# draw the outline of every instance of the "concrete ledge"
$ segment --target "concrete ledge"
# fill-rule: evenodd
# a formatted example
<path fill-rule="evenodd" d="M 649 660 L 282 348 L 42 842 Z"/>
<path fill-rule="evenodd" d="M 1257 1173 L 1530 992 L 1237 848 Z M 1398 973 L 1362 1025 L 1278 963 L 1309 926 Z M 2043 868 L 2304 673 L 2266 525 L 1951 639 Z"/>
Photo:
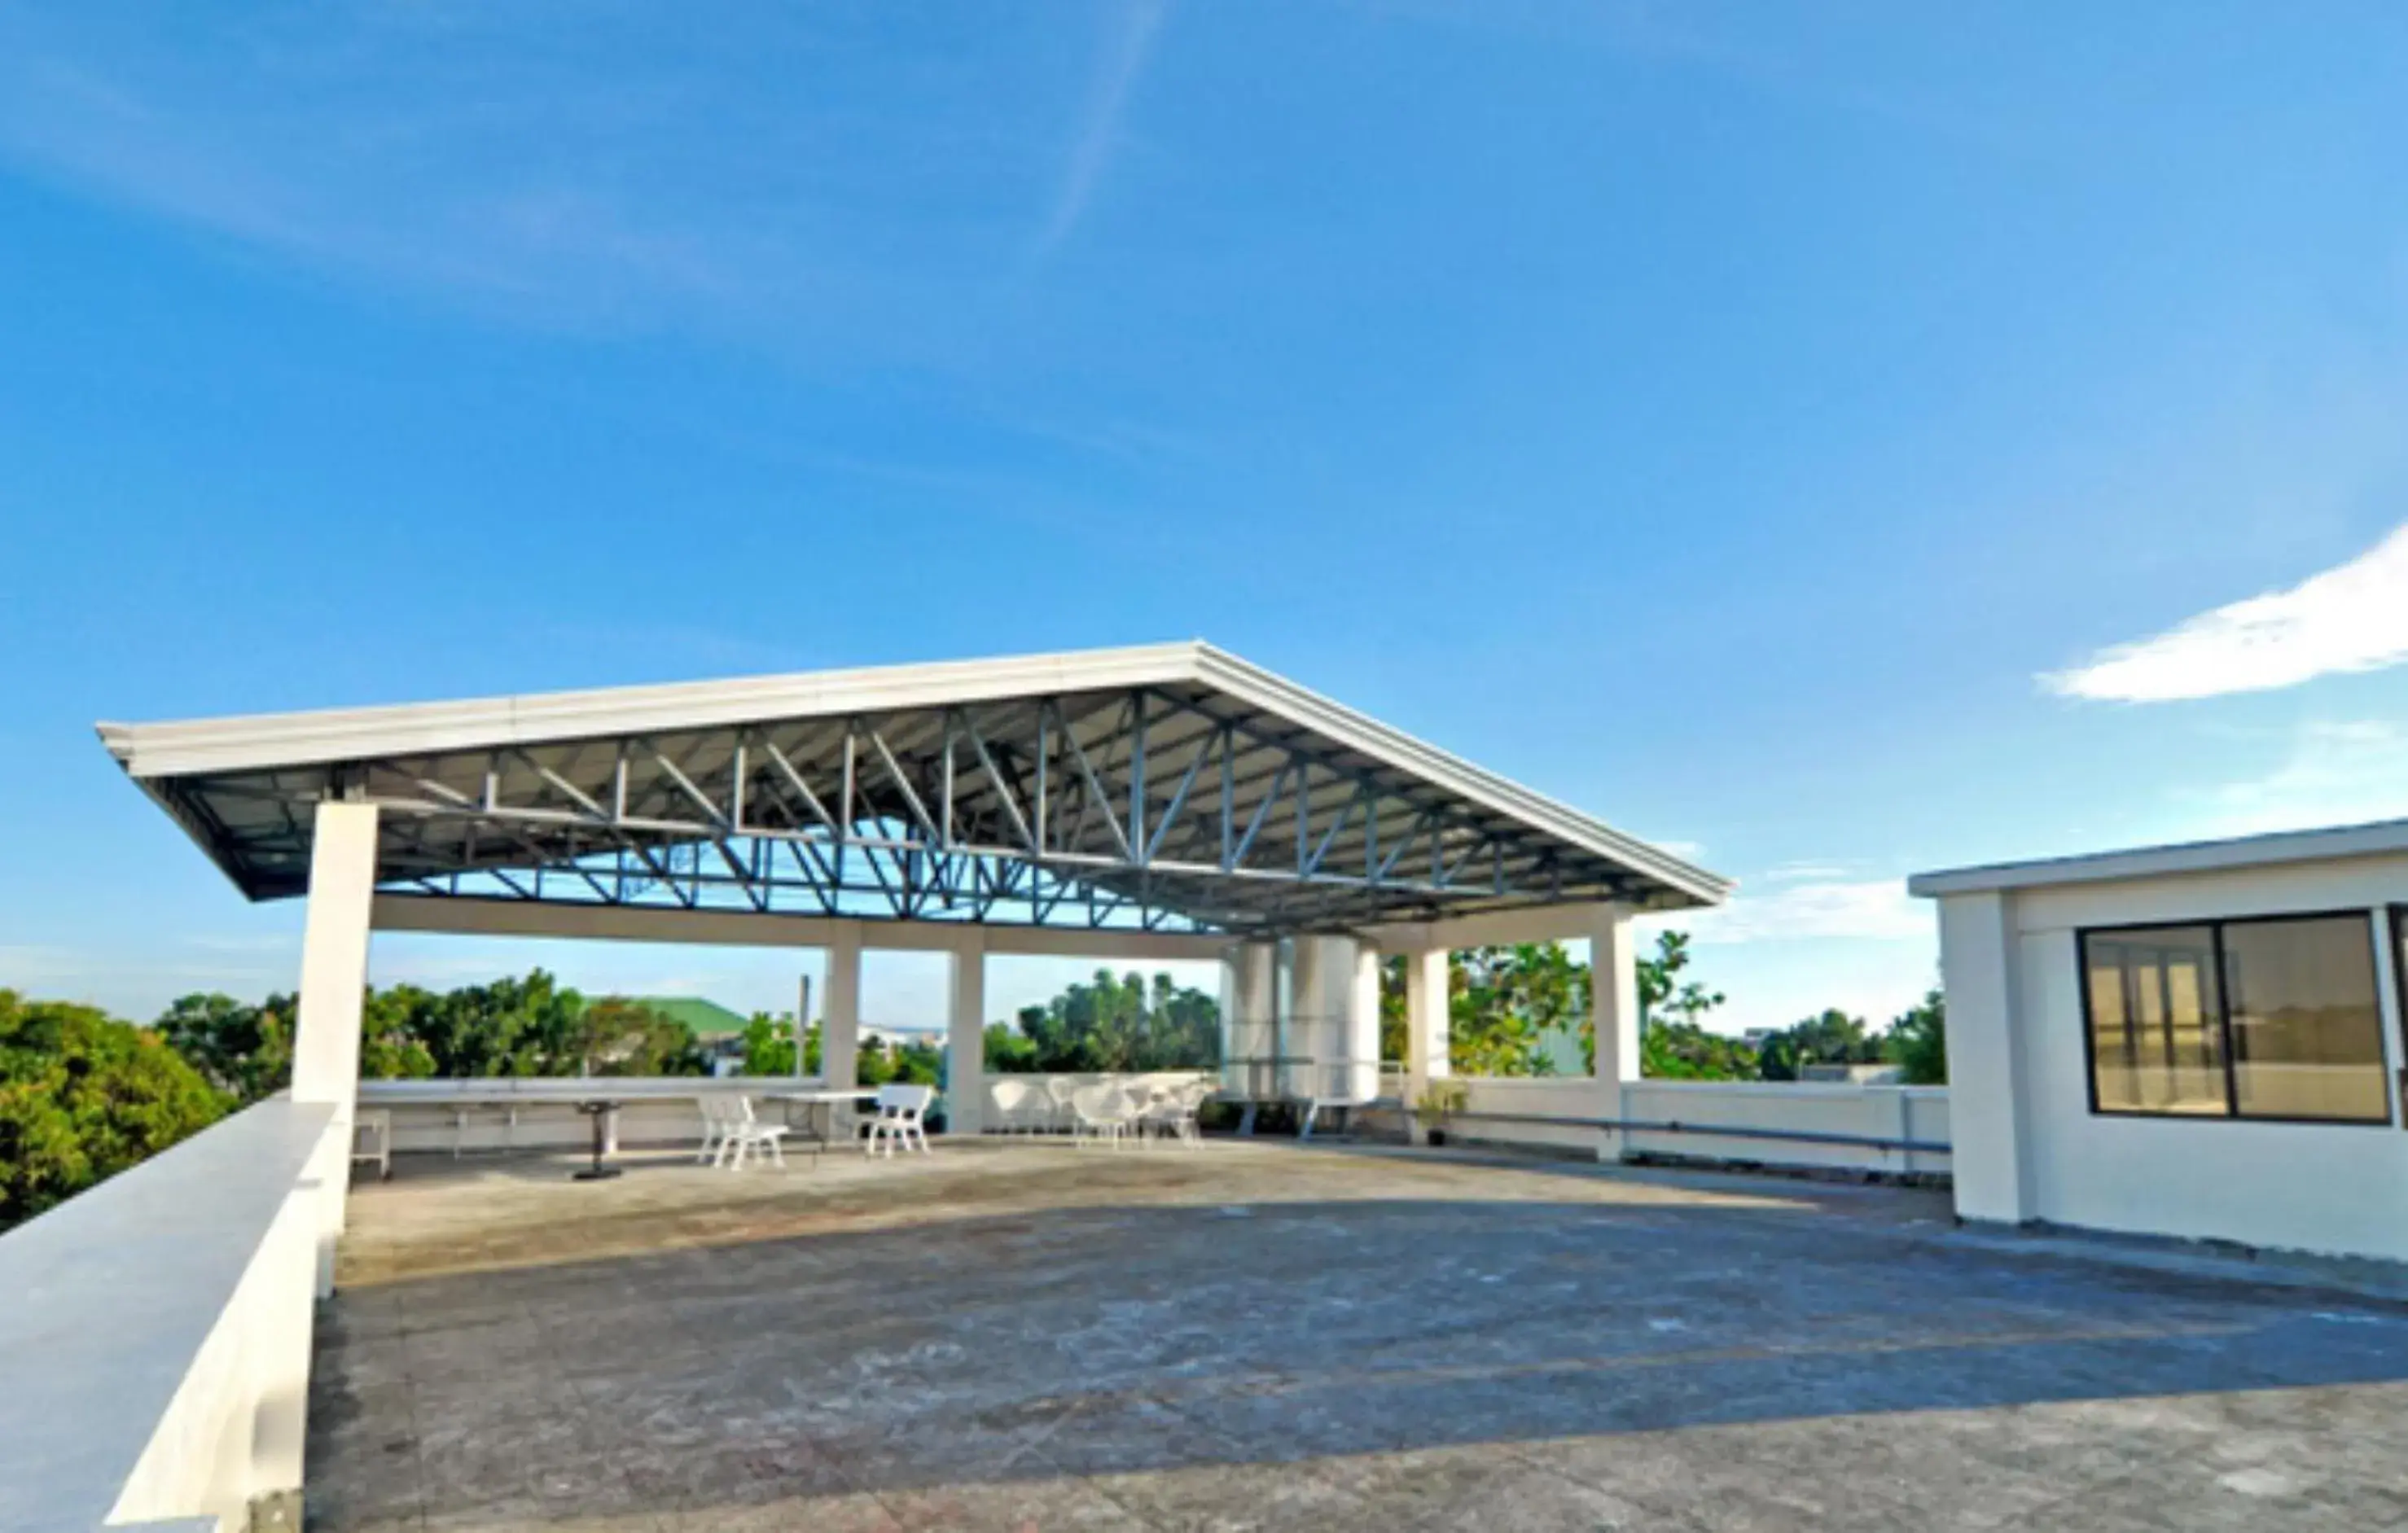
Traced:
<path fill-rule="evenodd" d="M 98 1528 L 109 1520 L 174 1520 L 199 1513 L 239 1521 L 252 1497 L 279 1487 L 256 1482 L 259 1473 L 297 1483 L 311 1319 L 310 1280 L 327 1197 L 340 1191 L 320 1181 L 340 1168 L 331 1106 L 278 1099 L 253 1106 L 0 1238 L 0 1528 Z"/>

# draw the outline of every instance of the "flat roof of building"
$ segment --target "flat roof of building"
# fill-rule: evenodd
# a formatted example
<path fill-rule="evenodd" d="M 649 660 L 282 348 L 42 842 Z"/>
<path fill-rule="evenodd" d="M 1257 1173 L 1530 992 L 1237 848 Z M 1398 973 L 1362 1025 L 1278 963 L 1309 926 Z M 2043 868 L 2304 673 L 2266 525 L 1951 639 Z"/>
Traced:
<path fill-rule="evenodd" d="M 1924 897 L 2071 884 L 2119 881 L 2408 852 L 2408 819 L 2389 821 L 2120 850 L 2064 857 L 1976 866 L 1921 873 L 1908 880 L 1909 893 Z"/>

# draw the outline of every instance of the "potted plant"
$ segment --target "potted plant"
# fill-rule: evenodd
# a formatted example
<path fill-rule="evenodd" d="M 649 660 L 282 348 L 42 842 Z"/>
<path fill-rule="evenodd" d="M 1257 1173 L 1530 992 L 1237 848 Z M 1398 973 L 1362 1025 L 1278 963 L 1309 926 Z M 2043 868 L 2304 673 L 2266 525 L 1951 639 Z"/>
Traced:
<path fill-rule="evenodd" d="M 1426 1141 L 1432 1145 L 1444 1145 L 1447 1135 L 1446 1125 L 1454 1114 L 1464 1110 L 1468 1103 L 1469 1089 L 1462 1082 L 1451 1079 L 1436 1079 L 1427 1083 L 1413 1108 L 1414 1116 L 1425 1132 Z"/>

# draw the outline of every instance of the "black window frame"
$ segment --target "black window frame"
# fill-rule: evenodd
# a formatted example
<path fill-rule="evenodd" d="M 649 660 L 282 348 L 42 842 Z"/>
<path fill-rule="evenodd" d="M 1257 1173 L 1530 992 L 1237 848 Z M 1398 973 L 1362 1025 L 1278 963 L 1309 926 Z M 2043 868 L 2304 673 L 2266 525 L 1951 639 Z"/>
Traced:
<path fill-rule="evenodd" d="M 2390 1099 L 2396 1124 L 2408 1130 L 2408 904 L 2393 903 L 2386 908 L 2386 934 L 2391 944 L 2388 955 L 2393 972 L 2396 1030 L 2388 1041 Z"/>
<path fill-rule="evenodd" d="M 2408 1094 L 2408 1081 L 2394 1082 L 2390 1051 L 2384 1039 L 2382 980 L 2385 954 L 2379 950 L 2378 924 L 2372 910 L 2364 907 L 2078 926 L 2074 930 L 2083 1030 L 2083 1065 L 2089 1112 L 2095 1117 L 2208 1124 L 2283 1124 L 2355 1128 L 2391 1128 L 2400 1119 L 2401 1096 Z M 2377 1037 L 2386 1080 L 2382 1117 L 2341 1117 L 2247 1112 L 2241 1108 L 2229 981 L 2224 936 L 2226 927 L 2345 919 L 2357 919 L 2365 929 L 2374 992 Z M 2093 936 L 2201 928 L 2209 933 L 2214 962 L 2216 1025 L 2225 1086 L 2225 1112 L 2217 1114 L 2101 1107 L 2099 1097 L 2097 1037 L 2090 981 L 2089 942 Z M 2395 958 L 2401 933 L 2408 928 L 2408 906 L 2387 907 Z M 2394 973 L 2401 993 L 2403 1028 L 2408 1028 L 2408 973 Z"/>

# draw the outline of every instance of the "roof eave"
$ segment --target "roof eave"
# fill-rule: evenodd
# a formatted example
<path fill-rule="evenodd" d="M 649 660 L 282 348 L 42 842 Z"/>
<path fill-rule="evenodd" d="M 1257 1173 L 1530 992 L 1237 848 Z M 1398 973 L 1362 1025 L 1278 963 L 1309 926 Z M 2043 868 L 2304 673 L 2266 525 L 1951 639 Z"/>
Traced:
<path fill-rule="evenodd" d="M 1910 895 L 1932 898 L 1959 895 L 2207 874 L 2303 863 L 2408 852 L 2408 820 L 2395 820 L 2204 841 L 2127 849 L 2053 859 L 2041 859 L 1935 870 L 1912 876 L 1907 881 Z"/>

